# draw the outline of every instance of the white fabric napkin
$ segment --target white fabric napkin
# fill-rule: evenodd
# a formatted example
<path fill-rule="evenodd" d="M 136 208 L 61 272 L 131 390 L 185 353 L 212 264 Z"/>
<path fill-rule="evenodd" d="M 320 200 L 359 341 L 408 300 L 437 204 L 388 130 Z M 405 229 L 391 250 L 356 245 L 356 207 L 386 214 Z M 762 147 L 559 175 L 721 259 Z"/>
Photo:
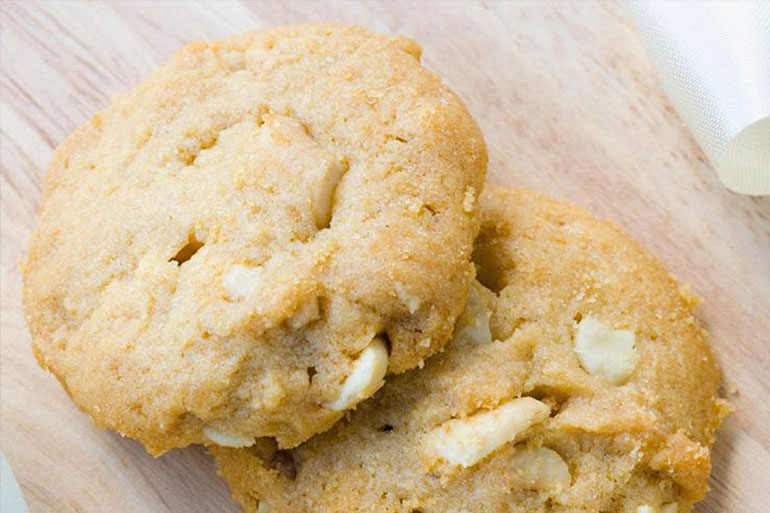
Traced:
<path fill-rule="evenodd" d="M 732 191 L 744 194 L 770 195 L 770 0 L 720 1 L 681 0 L 677 1 L 641 0 L 627 0 L 625 5 L 636 25 L 667 95 L 703 150 L 709 158 L 723 184 Z"/>

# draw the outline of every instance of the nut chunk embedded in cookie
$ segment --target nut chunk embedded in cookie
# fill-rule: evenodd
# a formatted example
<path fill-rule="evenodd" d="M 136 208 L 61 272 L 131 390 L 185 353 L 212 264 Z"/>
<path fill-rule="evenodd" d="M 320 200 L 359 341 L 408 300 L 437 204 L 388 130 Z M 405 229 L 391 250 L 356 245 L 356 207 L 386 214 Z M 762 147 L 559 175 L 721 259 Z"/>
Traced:
<path fill-rule="evenodd" d="M 518 434 L 549 417 L 550 408 L 545 404 L 529 396 L 509 401 L 491 410 L 476 413 L 466 418 L 448 420 L 430 432 L 424 441 L 425 447 L 424 451 L 429 462 L 442 460 L 452 465 L 467 467 L 474 465 L 498 448 L 515 439 Z"/>
<path fill-rule="evenodd" d="M 337 411 L 343 411 L 352 407 L 362 400 L 370 396 L 382 386 L 384 377 L 386 373 L 388 364 L 388 353 L 386 344 L 380 337 L 376 338 L 363 350 L 354 363 L 350 374 L 345 380 L 339 395 L 335 400 L 325 406 L 330 409 Z"/>
<path fill-rule="evenodd" d="M 629 330 L 612 330 L 598 320 L 587 317 L 578 322 L 575 338 L 575 351 L 583 368 L 589 373 L 601 376 L 614 385 L 621 385 L 626 381 L 636 367 L 637 357 L 634 332 Z"/>

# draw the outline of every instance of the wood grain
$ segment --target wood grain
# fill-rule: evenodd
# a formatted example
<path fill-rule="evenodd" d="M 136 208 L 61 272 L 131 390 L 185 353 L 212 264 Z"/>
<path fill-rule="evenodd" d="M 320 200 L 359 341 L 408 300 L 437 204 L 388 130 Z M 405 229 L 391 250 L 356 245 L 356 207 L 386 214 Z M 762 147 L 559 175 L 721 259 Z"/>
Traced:
<path fill-rule="evenodd" d="M 490 182 L 525 185 L 577 203 L 622 225 L 706 300 L 698 313 L 711 332 L 713 345 L 724 370 L 726 389 L 737 409 L 720 432 L 715 452 L 711 494 L 697 509 L 698 513 L 765 512 L 770 502 L 770 409 L 767 405 L 770 365 L 770 199 L 738 196 L 724 189 L 663 95 L 631 25 L 615 4 L 592 3 L 244 2 L 3 2 L 0 11 L 2 77 L 0 83 L 2 265 L 0 269 L 1 318 L 0 403 L 0 443 L 18 478 L 32 512 L 237 512 L 207 456 L 200 448 L 180 449 L 153 461 L 137 443 L 95 428 L 71 403 L 54 378 L 38 368 L 31 353 L 20 304 L 20 282 L 17 266 L 32 227 L 41 178 L 54 147 L 75 127 L 108 103 L 110 95 L 136 84 L 183 42 L 283 23 L 324 20 L 357 23 L 379 31 L 408 35 L 422 41 L 425 63 L 440 74 L 465 99 L 484 130 L 490 150 Z"/>

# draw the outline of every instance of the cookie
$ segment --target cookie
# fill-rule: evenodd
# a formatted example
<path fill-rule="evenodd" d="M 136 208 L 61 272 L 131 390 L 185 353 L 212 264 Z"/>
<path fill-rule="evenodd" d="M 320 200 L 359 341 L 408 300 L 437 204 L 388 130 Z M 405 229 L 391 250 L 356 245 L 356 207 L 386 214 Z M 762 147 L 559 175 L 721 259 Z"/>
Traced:
<path fill-rule="evenodd" d="M 275 437 L 281 447 L 291 447 L 324 430 L 382 385 L 384 375 L 412 369 L 448 342 L 456 316 L 462 311 L 473 272 L 470 256 L 479 225 L 477 202 L 486 171 L 486 150 L 480 130 L 460 99 L 420 64 L 420 46 L 408 39 L 374 34 L 360 28 L 335 25 L 299 25 L 248 33 L 217 42 L 189 44 L 139 86 L 119 96 L 59 146 L 45 178 L 40 213 L 23 269 L 25 310 L 36 357 L 59 379 L 77 405 L 99 425 L 140 440 L 154 454 L 195 442 L 247 447 L 257 437 Z"/>
<path fill-rule="evenodd" d="M 706 491 L 714 432 L 729 408 L 718 394 L 719 374 L 703 330 L 693 317 L 694 298 L 628 235 L 607 222 L 598 220 L 576 207 L 531 192 L 490 188 L 481 198 L 482 227 L 473 254 L 479 283 L 473 285 L 466 310 L 458 320 L 453 340 L 420 369 L 392 378 L 384 388 L 330 430 L 289 451 L 279 451 L 271 439 L 261 439 L 250 449 L 212 448 L 218 467 L 246 512 L 398 512 L 402 513 L 559 512 L 687 513 Z"/>

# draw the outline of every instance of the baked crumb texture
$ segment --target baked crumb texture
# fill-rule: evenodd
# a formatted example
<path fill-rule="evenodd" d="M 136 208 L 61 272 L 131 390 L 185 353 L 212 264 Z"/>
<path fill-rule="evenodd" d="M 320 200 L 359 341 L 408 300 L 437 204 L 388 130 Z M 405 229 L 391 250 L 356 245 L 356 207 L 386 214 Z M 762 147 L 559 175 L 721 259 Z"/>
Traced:
<path fill-rule="evenodd" d="M 467 308 L 457 323 L 453 340 L 420 369 L 392 378 L 385 387 L 330 430 L 289 451 L 280 451 L 273 440 L 261 439 L 250 449 L 213 448 L 212 452 L 235 497 L 247 512 L 397 512 L 401 513 L 546 512 L 686 513 L 706 494 L 714 432 L 730 408 L 718 395 L 719 374 L 704 331 L 693 318 L 693 294 L 685 294 L 660 263 L 614 225 L 595 219 L 581 209 L 531 192 L 488 187 L 481 199 L 482 228 L 472 253 L 479 281 L 472 286 Z"/>
<path fill-rule="evenodd" d="M 408 39 L 374 34 L 359 28 L 335 25 L 300 25 L 244 34 L 221 41 L 186 45 L 139 86 L 114 98 L 111 105 L 80 127 L 57 149 L 44 181 L 40 215 L 23 268 L 25 312 L 39 363 L 56 375 L 77 405 L 99 425 L 140 440 L 154 454 L 195 442 L 247 447 L 262 435 L 276 438 L 280 447 L 292 447 L 323 430 L 382 385 L 385 372 L 397 374 L 416 366 L 448 342 L 455 319 L 462 310 L 473 273 L 470 256 L 479 225 L 477 200 L 486 173 L 486 149 L 478 127 L 459 98 L 420 64 L 420 46 Z"/>

